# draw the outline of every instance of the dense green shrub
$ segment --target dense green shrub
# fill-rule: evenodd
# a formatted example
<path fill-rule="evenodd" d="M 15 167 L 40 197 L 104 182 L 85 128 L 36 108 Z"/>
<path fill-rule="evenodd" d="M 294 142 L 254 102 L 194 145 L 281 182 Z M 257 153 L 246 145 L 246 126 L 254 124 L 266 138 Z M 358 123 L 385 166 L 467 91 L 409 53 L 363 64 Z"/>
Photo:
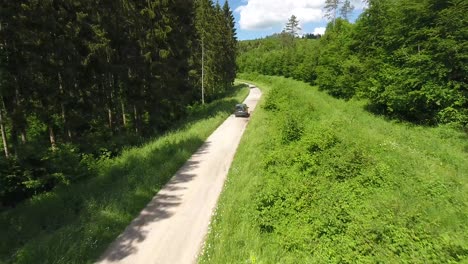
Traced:
<path fill-rule="evenodd" d="M 316 83 L 322 90 L 326 91 L 333 96 L 340 98 L 351 99 L 356 93 L 359 86 L 359 82 L 362 78 L 363 69 L 360 60 L 357 56 L 353 55 L 349 47 L 352 43 L 352 33 L 355 26 L 342 19 L 337 19 L 334 23 L 330 23 L 327 28 L 326 34 L 320 39 L 320 47 L 318 60 L 316 70 L 317 78 Z"/>
<path fill-rule="evenodd" d="M 303 129 L 299 123 L 295 115 L 290 113 L 286 115 L 286 116 L 281 127 L 282 135 L 282 142 L 286 144 L 289 143 L 300 140 L 301 137 L 303 133 Z"/>
<path fill-rule="evenodd" d="M 17 152 L 21 154 L 21 158 L 17 157 L 13 157 L 9 159 L 0 159 L 2 164 L 0 173 L 2 173 L 0 188 L 0 200 L 4 206 L 11 206 L 24 199 L 45 191 L 48 191 L 58 185 L 67 185 L 76 182 L 92 175 L 95 161 L 90 155 L 79 153 L 77 147 L 70 144 L 59 145 L 55 150 L 47 149 L 43 151 L 39 151 L 35 148 L 26 145 Z"/>

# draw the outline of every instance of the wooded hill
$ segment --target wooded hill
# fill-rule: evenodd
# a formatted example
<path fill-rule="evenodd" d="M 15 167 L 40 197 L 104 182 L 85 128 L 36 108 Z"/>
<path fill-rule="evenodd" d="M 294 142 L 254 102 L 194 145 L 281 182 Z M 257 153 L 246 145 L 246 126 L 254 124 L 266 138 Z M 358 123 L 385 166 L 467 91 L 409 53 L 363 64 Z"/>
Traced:
<path fill-rule="evenodd" d="M 14 204 L 29 196 L 51 189 L 58 184 L 68 184 L 93 175 L 90 169 L 94 160 L 115 155 L 125 146 L 141 142 L 143 138 L 163 133 L 188 112 L 188 106 L 201 101 L 202 94 L 201 87 L 204 86 L 204 98 L 208 101 L 218 97 L 231 87 L 236 74 L 236 35 L 233 16 L 226 0 L 223 7 L 210 0 L 187 1 L 183 0 L 163 0 L 140 1 L 127 0 L 107 1 L 88 0 L 72 1 L 48 1 L 23 0 L 3 2 L 0 9 L 0 125 L 2 137 L 1 147 L 4 153 L 0 160 L 0 206 Z M 204 76 L 202 84 L 202 65 Z"/>
<path fill-rule="evenodd" d="M 468 12 L 468 2 L 461 0 L 448 1 L 426 0 L 411 2 L 400 0 L 369 0 L 368 6 L 353 25 L 341 17 L 330 16 L 331 20 L 323 37 L 318 40 L 298 39 L 286 31 L 281 34 L 259 40 L 240 42 L 238 62 L 240 72 L 256 72 L 268 75 L 280 75 L 315 84 L 321 89 L 336 97 L 347 99 L 356 97 L 369 99 L 369 110 L 379 114 L 420 124 L 432 125 L 442 123 L 453 123 L 465 126 L 468 122 L 468 20 L 466 16 Z M 330 14 L 336 14 L 337 5 L 330 5 Z"/>

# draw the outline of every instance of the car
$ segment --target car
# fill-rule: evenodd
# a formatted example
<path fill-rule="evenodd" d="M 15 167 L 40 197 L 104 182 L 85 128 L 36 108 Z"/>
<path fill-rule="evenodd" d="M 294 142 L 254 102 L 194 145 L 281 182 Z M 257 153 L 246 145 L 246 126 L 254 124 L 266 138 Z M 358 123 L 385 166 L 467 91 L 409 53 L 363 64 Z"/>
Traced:
<path fill-rule="evenodd" d="M 255 88 L 255 85 L 251 84 L 249 84 L 249 88 Z"/>
<path fill-rule="evenodd" d="M 235 117 L 249 117 L 250 115 L 248 111 L 248 106 L 245 104 L 236 104 L 235 107 L 235 111 L 234 113 Z"/>

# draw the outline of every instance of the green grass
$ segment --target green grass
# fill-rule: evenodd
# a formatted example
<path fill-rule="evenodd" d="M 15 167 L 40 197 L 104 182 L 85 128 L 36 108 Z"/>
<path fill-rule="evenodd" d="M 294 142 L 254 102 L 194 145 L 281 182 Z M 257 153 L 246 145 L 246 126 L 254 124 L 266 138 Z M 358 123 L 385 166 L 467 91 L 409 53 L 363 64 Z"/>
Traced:
<path fill-rule="evenodd" d="M 111 242 L 116 238 L 169 179 L 200 146 L 204 141 L 225 119 L 232 111 L 235 104 L 243 100 L 248 95 L 248 89 L 243 85 L 237 85 L 233 93 L 222 100 L 218 100 L 204 106 L 196 106 L 191 109 L 191 115 L 179 125 L 179 129 L 157 138 L 141 146 L 125 150 L 120 156 L 112 159 L 104 159 L 99 162 L 98 175 L 88 181 L 68 186 L 63 186 L 49 193 L 39 195 L 28 201 L 0 214 L 0 263 L 90 263 L 97 259 Z"/>
<path fill-rule="evenodd" d="M 262 101 L 254 114 L 238 149 L 211 225 L 205 248 L 199 259 L 199 263 L 455 263 L 468 261 L 468 138 L 467 133 L 448 126 L 425 127 L 387 120 L 364 111 L 366 102 L 337 100 L 304 83 L 283 78 L 241 74 L 240 78 L 247 79 L 259 86 L 264 92 Z"/>

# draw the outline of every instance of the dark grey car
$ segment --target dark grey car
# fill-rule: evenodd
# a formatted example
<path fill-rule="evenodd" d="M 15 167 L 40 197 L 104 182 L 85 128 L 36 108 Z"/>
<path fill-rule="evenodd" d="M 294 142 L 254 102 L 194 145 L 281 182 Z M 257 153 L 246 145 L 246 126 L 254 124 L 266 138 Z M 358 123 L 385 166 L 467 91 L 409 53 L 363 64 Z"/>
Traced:
<path fill-rule="evenodd" d="M 248 111 L 248 106 L 245 104 L 236 104 L 235 108 L 235 112 L 234 113 L 235 117 L 249 117 L 250 115 Z"/>

